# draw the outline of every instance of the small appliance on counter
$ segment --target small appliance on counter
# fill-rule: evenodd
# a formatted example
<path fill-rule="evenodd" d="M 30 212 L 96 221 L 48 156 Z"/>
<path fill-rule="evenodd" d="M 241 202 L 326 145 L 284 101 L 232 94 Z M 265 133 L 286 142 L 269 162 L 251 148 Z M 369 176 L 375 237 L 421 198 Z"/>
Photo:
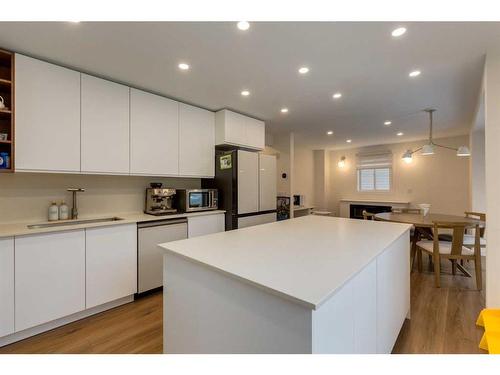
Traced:
<path fill-rule="evenodd" d="M 145 209 L 144 213 L 152 215 L 159 216 L 177 213 L 177 210 L 173 206 L 173 200 L 176 193 L 176 189 L 168 188 L 163 188 L 161 183 L 151 183 L 149 188 L 146 189 Z"/>
<path fill-rule="evenodd" d="M 199 211 L 214 210 L 218 209 L 218 189 L 185 189 L 183 190 L 177 190 L 177 194 L 175 199 L 176 203 L 176 207 L 182 212 L 194 212 Z"/>

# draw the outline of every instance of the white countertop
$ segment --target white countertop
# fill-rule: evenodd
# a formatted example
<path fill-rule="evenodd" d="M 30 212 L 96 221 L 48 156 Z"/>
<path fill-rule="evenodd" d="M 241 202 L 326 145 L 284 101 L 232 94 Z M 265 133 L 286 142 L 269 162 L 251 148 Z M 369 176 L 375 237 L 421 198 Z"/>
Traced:
<path fill-rule="evenodd" d="M 27 226 L 32 224 L 53 223 L 60 223 L 64 221 L 44 222 L 39 221 L 33 222 L 25 222 L 0 224 L 0 238 L 25 235 L 73 230 L 109 226 L 151 221 L 167 220 L 169 219 L 219 214 L 223 213 L 226 211 L 218 210 L 213 210 L 211 211 L 204 211 L 188 213 L 183 213 L 160 216 L 149 215 L 141 212 L 137 213 L 113 213 L 108 215 L 88 216 L 80 215 L 79 220 L 115 217 L 122 219 L 123 220 L 95 223 L 89 223 L 74 225 L 64 225 L 53 227 L 29 229 Z M 73 220 L 68 220 L 68 222 L 75 221 Z"/>
<path fill-rule="evenodd" d="M 403 234 L 410 229 L 411 225 L 403 224 L 349 219 L 311 215 L 294 219 L 256 226 L 168 243 L 159 245 L 168 252 L 180 255 L 195 262 L 200 263 L 294 301 L 312 309 L 316 309 L 347 281 L 361 270 L 373 259 Z"/>

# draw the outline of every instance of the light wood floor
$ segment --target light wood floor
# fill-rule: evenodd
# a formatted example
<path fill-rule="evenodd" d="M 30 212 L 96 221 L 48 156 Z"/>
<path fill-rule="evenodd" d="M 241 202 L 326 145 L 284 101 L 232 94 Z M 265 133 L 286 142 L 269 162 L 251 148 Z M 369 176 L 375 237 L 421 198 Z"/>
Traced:
<path fill-rule="evenodd" d="M 481 353 L 477 346 L 483 331 L 475 326 L 475 320 L 484 303 L 481 293 L 475 290 L 474 279 L 451 275 L 451 269 L 443 262 L 442 288 L 438 289 L 434 287 L 433 274 L 426 270 L 422 275 L 415 271 L 411 277 L 411 311 L 412 319 L 405 322 L 394 349 L 394 353 Z M 162 353 L 162 293 L 156 293 L 131 303 L 7 346 L 0 348 L 0 353 Z"/>

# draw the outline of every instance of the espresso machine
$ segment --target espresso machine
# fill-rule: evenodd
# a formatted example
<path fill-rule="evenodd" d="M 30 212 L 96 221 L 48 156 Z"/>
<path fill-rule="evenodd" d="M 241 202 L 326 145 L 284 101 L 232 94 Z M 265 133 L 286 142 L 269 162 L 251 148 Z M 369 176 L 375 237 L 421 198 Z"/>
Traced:
<path fill-rule="evenodd" d="M 147 214 L 159 216 L 177 213 L 176 209 L 172 207 L 174 197 L 176 193 L 176 190 L 171 188 L 163 188 L 161 183 L 151 183 L 149 188 L 146 189 L 145 210 L 144 212 Z"/>

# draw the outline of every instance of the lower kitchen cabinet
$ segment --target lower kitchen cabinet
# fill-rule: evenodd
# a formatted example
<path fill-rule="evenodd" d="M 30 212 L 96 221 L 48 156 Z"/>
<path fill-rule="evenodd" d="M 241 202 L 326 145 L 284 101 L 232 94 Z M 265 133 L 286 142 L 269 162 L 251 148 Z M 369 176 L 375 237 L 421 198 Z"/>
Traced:
<path fill-rule="evenodd" d="M 0 337 L 13 333 L 15 328 L 14 325 L 14 238 L 6 238 L 4 239 L 0 239 Z"/>
<path fill-rule="evenodd" d="M 23 236 L 15 238 L 15 330 L 19 331 L 60 318 L 67 316 L 85 309 L 85 230 L 75 230 L 55 233 Z"/>
<path fill-rule="evenodd" d="M 137 224 L 125 224 L 107 227 L 86 229 L 86 309 L 131 295 L 137 292 Z"/>
<path fill-rule="evenodd" d="M 188 238 L 205 235 L 213 233 L 222 232 L 225 230 L 225 215 L 222 213 L 216 214 L 206 215 L 200 216 L 188 217 Z"/>

